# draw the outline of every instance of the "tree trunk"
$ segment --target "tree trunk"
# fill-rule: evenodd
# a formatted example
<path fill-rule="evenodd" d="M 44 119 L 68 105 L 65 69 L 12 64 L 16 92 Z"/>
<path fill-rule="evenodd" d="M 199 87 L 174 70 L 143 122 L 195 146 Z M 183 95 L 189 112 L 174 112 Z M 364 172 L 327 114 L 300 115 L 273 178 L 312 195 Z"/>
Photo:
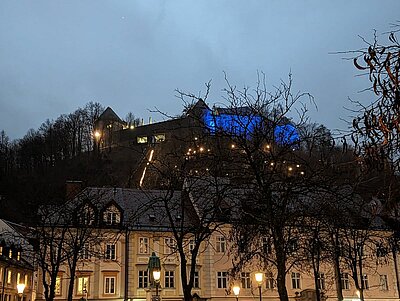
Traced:
<path fill-rule="evenodd" d="M 74 292 L 74 287 L 76 268 L 78 254 L 76 253 L 77 254 L 73 254 L 73 260 L 70 265 L 70 280 L 68 288 L 68 292 L 67 299 L 68 301 L 72 301 L 73 300 Z"/>
<path fill-rule="evenodd" d="M 284 263 L 281 263 L 281 261 L 278 261 L 277 270 L 278 270 L 277 281 L 277 285 L 279 296 L 280 301 L 289 301 L 288 295 L 286 287 L 286 268 Z"/>

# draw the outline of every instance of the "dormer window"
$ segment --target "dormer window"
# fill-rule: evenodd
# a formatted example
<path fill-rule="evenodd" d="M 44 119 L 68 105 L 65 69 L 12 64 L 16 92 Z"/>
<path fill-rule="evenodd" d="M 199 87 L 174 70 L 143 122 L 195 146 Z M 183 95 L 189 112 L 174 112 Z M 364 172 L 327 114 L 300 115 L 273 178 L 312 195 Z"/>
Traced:
<path fill-rule="evenodd" d="M 93 207 L 89 204 L 87 203 L 82 207 L 81 208 L 79 213 L 78 211 L 78 220 L 79 224 L 84 225 L 93 225 L 95 222 L 95 211 Z"/>
<path fill-rule="evenodd" d="M 103 214 L 103 222 L 107 225 L 116 225 L 120 224 L 121 220 L 121 213 L 119 209 L 113 204 L 108 207 L 105 210 Z"/>
<path fill-rule="evenodd" d="M 115 212 L 107 212 L 106 224 L 111 225 L 116 224 L 117 222 L 117 213 Z"/>
<path fill-rule="evenodd" d="M 9 250 L 9 255 L 8 253 L 9 258 L 12 258 L 13 254 L 11 247 Z"/>
<path fill-rule="evenodd" d="M 149 214 L 149 220 L 153 222 L 154 220 L 155 222 L 155 215 L 153 214 Z"/>

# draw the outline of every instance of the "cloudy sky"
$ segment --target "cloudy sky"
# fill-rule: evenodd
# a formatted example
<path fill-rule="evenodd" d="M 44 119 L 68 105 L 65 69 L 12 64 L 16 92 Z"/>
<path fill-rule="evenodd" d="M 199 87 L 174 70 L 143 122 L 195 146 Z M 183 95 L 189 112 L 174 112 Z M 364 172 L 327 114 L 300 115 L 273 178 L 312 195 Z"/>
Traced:
<path fill-rule="evenodd" d="M 254 86 L 258 71 L 264 71 L 270 88 L 292 72 L 296 90 L 310 92 L 315 98 L 319 109 L 311 112 L 312 120 L 334 129 L 347 126 L 339 119 L 350 115 L 343 107 L 348 105 L 348 97 L 367 100 L 359 91 L 368 86 L 367 79 L 354 76 L 358 73 L 350 62 L 333 52 L 358 49 L 364 46 L 359 35 L 371 40 L 375 28 L 379 35 L 390 29 L 390 24 L 399 20 L 400 1 L 350 0 L 276 0 L 240 1 L 228 0 L 190 1 L 112 0 L 106 1 L 0 0 L 0 127 L 13 139 L 22 138 L 29 128 L 37 128 L 47 119 L 55 119 L 61 114 L 70 113 L 92 100 L 113 108 L 122 118 L 130 111 L 146 120 L 150 116 L 159 121 L 161 117 L 148 112 L 155 107 L 172 115 L 178 114 L 183 107 L 173 91 L 177 88 L 195 93 L 204 90 L 204 83 L 212 79 L 212 92 L 208 100 L 210 104 L 221 102 L 225 71 L 232 82 L 238 86 Z"/>

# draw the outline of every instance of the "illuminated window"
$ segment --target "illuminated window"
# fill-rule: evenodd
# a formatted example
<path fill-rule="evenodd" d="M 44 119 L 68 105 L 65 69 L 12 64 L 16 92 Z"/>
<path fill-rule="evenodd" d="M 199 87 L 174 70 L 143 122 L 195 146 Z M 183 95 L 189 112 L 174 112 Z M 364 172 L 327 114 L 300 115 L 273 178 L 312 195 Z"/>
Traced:
<path fill-rule="evenodd" d="M 56 277 L 55 290 L 55 295 L 60 296 L 61 294 L 61 277 Z"/>
<path fill-rule="evenodd" d="M 217 236 L 216 239 L 216 252 L 219 253 L 225 253 L 226 249 L 226 241 L 224 236 Z"/>
<path fill-rule="evenodd" d="M 139 270 L 138 275 L 138 287 L 141 288 L 146 288 L 148 285 L 148 271 L 146 270 Z"/>
<path fill-rule="evenodd" d="M 149 252 L 149 241 L 147 237 L 140 237 L 139 240 L 139 250 L 138 250 L 140 254 L 148 254 Z"/>
<path fill-rule="evenodd" d="M 142 144 L 147 143 L 148 139 L 147 136 L 138 136 L 137 139 L 137 143 Z"/>
<path fill-rule="evenodd" d="M 20 282 L 21 278 L 21 275 L 18 271 L 17 276 L 16 283 L 18 284 L 22 283 Z"/>
<path fill-rule="evenodd" d="M 86 294 L 89 290 L 89 277 L 87 276 L 77 277 L 77 295 L 82 295 Z"/>
<path fill-rule="evenodd" d="M 9 250 L 9 255 L 8 253 L 10 259 L 11 258 L 12 258 L 13 253 L 11 247 Z"/>
<path fill-rule="evenodd" d="M 7 284 L 11 284 L 12 280 L 12 271 L 9 270 L 7 273 Z"/>
<path fill-rule="evenodd" d="M 28 284 L 28 276 L 26 273 L 24 276 L 24 283 L 26 287 Z"/>
<path fill-rule="evenodd" d="M 0 246 L 0 255 L 3 255 L 3 246 Z"/>
<path fill-rule="evenodd" d="M 17 251 L 17 260 L 19 261 L 21 258 L 21 251 Z"/>
<path fill-rule="evenodd" d="M 156 134 L 155 136 L 154 134 L 154 139 L 156 143 L 164 142 L 166 140 L 165 135 L 166 134 Z"/>
<path fill-rule="evenodd" d="M 104 280 L 104 293 L 107 294 L 115 294 L 115 290 L 116 278 L 114 277 L 105 277 Z"/>

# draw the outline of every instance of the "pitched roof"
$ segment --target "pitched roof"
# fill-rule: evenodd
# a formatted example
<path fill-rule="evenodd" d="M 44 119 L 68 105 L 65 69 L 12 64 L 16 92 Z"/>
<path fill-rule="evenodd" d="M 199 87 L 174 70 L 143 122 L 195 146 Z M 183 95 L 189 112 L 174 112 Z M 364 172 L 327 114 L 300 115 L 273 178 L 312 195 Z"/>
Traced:
<path fill-rule="evenodd" d="M 118 188 L 101 188 L 89 187 L 82 191 L 70 205 L 76 207 L 85 202 L 89 201 L 97 208 L 99 212 L 113 200 L 123 210 L 124 216 L 124 226 L 131 228 L 149 228 L 162 230 L 169 228 L 169 223 L 164 204 L 164 201 L 168 201 L 171 204 L 176 203 L 180 203 L 181 192 L 177 191 L 173 192 L 164 190 L 145 190 Z M 180 213 L 179 210 L 172 210 L 172 213 L 177 219 Z M 184 208 L 189 210 L 191 208 Z"/>
<path fill-rule="evenodd" d="M 116 121 L 122 123 L 124 123 L 123 122 L 117 114 L 109 107 L 107 107 L 105 111 L 99 116 L 98 120 Z"/>

